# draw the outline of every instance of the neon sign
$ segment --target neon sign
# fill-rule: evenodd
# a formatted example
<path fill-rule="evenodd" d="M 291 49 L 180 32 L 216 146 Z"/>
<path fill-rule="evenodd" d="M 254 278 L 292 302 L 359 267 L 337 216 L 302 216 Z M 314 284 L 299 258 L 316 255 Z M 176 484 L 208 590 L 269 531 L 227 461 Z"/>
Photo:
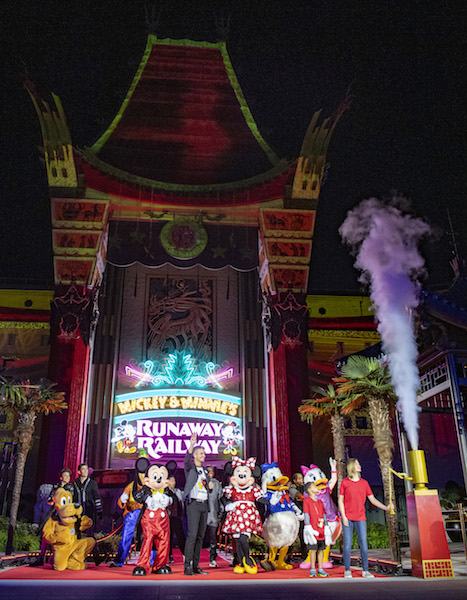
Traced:
<path fill-rule="evenodd" d="M 157 370 L 155 362 L 150 360 L 145 361 L 142 365 L 144 372 L 130 365 L 125 366 L 125 373 L 130 377 L 136 379 L 135 387 L 152 384 L 156 388 L 164 385 L 185 386 L 195 386 L 201 388 L 212 386 L 222 390 L 225 386 L 220 382 L 233 377 L 233 368 L 222 368 L 212 362 L 203 363 L 199 368 L 196 360 L 192 355 L 185 352 L 175 351 L 164 359 L 160 370 Z M 198 372 L 200 368 L 204 370 L 202 373 Z"/>
<path fill-rule="evenodd" d="M 242 451 L 243 437 L 242 433 L 241 398 L 232 395 L 208 390 L 203 391 L 177 388 L 163 388 L 152 391 L 144 390 L 117 395 L 115 401 L 111 454 L 113 458 L 137 458 L 139 448 L 146 448 L 150 458 L 156 459 L 172 457 L 179 460 L 185 455 L 190 443 L 190 436 L 196 432 L 198 436 L 198 444 L 202 446 L 210 460 L 224 460 Z"/>
<path fill-rule="evenodd" d="M 119 414 L 131 414 L 137 412 L 152 410 L 165 410 L 179 408 L 186 410 L 205 410 L 226 415 L 236 416 L 240 407 L 233 402 L 199 396 L 177 396 L 172 394 L 163 396 L 161 395 L 145 396 L 140 398 L 132 398 L 116 404 Z"/>

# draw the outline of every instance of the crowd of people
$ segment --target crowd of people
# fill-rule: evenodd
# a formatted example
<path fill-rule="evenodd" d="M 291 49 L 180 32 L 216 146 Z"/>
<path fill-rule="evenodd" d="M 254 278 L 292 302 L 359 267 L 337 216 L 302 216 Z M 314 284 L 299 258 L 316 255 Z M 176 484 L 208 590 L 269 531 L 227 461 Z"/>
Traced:
<path fill-rule="evenodd" d="M 177 465 L 150 465 L 148 459 L 140 457 L 136 462 L 134 481 L 128 484 L 119 498 L 118 505 L 123 510 L 124 524 L 117 554 L 110 567 L 121 567 L 126 564 L 139 522 L 143 522 L 143 536 L 153 535 L 150 541 L 146 538 L 144 566 L 139 561 L 133 575 L 145 575 L 151 564 L 154 573 L 170 573 L 170 568 L 156 560 L 156 555 L 167 554 L 167 563 L 174 563 L 173 550 L 177 545 L 183 555 L 185 576 L 209 574 L 200 564 L 201 548 L 206 544 L 209 548 L 209 568 L 216 568 L 219 524 L 224 532 L 231 535 L 237 559 L 234 572 L 255 572 L 248 548 L 249 536 L 262 531 L 262 521 L 257 507 L 259 502 L 271 512 L 274 504 L 287 511 L 283 498 L 278 505 L 278 492 L 267 495 L 255 479 L 258 475 L 255 459 L 233 461 L 238 468 L 230 473 L 229 485 L 225 487 L 216 477 L 214 467 L 205 467 L 206 456 L 204 448 L 196 445 L 197 437 L 194 433 L 184 460 L 185 485 L 183 490 L 178 488 L 175 476 Z M 300 538 L 301 559 L 308 557 L 310 564 L 310 577 L 328 577 L 323 565 L 324 549 L 332 543 L 325 506 L 320 498 L 320 489 L 313 480 L 306 480 L 302 473 L 295 473 L 287 486 L 280 488 L 299 523 L 294 534 Z M 364 579 L 373 577 L 368 568 L 365 503 L 367 499 L 376 507 L 388 511 L 391 507 L 380 502 L 375 498 L 368 482 L 361 477 L 361 466 L 358 460 L 350 459 L 347 466 L 348 477 L 343 480 L 338 491 L 338 504 L 343 530 L 343 560 L 345 569 L 344 578 L 351 578 L 350 559 L 353 530 L 356 530 L 361 553 Z M 63 488 L 72 494 L 73 502 L 82 506 L 82 512 L 93 521 L 92 534 L 102 516 L 102 504 L 97 484 L 89 475 L 89 466 L 83 462 L 78 469 L 78 476 L 72 483 L 70 470 L 65 468 L 60 473 L 60 480 L 49 492 L 48 501 L 51 506 L 57 489 Z M 38 564 L 43 564 L 48 542 L 43 538 Z M 42 517 L 41 528 L 53 513 L 53 505 Z M 337 482 L 336 462 L 330 459 L 331 468 Z M 94 558 L 97 565 L 101 561 L 98 551 L 94 548 Z M 157 522 L 152 518 L 157 514 L 160 518 Z M 246 485 L 240 484 L 243 476 Z"/>

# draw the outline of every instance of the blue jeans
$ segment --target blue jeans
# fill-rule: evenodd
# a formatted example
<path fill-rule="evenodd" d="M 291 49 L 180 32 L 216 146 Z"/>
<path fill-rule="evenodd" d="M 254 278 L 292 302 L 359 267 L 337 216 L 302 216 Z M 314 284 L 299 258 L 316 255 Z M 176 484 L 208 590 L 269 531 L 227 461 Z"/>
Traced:
<path fill-rule="evenodd" d="M 343 525 L 344 546 L 343 549 L 343 561 L 345 570 L 350 570 L 352 541 L 354 526 L 357 533 L 358 541 L 361 553 L 362 567 L 364 571 L 368 571 L 368 555 L 367 532 L 367 520 L 359 521 L 354 521 L 348 520 L 349 525 L 347 526 Z"/>

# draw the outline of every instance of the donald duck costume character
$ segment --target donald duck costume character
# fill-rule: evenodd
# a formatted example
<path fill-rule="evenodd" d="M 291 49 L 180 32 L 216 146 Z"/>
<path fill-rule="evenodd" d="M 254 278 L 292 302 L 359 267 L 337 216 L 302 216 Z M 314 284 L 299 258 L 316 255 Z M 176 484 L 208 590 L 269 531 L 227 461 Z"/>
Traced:
<path fill-rule="evenodd" d="M 336 460 L 330 457 L 329 461 L 331 469 L 331 479 L 326 478 L 325 473 L 317 466 L 312 463 L 309 467 L 301 466 L 301 469 L 304 476 L 304 484 L 311 482 L 316 484 L 320 491 L 315 496 L 322 501 L 325 511 L 326 517 L 332 536 L 332 543 L 333 545 L 342 533 L 342 526 L 338 510 L 332 498 L 331 494 L 337 482 L 337 464 Z M 332 568 L 333 564 L 329 560 L 329 556 L 331 544 L 328 544 L 324 552 L 323 563 L 324 568 Z M 307 557 L 300 565 L 300 569 L 309 569 L 311 564 L 310 561 L 310 551 Z"/>
<path fill-rule="evenodd" d="M 302 512 L 290 499 L 287 486 L 289 480 L 287 476 L 284 476 L 278 466 L 277 462 L 261 464 L 262 474 L 262 489 L 268 502 L 267 517 L 263 526 L 263 532 L 264 538 L 269 548 L 269 554 L 268 559 L 262 561 L 261 566 L 268 571 L 277 569 L 282 570 L 293 569 L 292 565 L 286 563 L 285 559 L 289 546 L 293 544 L 297 537 L 299 529 L 299 520 L 303 518 Z"/>

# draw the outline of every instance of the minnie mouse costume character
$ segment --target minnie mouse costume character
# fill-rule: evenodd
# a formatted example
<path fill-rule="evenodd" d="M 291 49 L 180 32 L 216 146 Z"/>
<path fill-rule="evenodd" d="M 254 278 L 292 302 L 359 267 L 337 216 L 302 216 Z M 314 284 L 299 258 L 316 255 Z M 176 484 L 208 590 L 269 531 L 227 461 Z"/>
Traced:
<path fill-rule="evenodd" d="M 143 505 L 141 523 L 143 534 L 143 543 L 137 565 L 132 572 L 134 576 L 145 576 L 150 569 L 151 551 L 154 543 L 157 550 L 157 555 L 152 570 L 154 574 L 170 574 L 172 570 L 168 567 L 170 547 L 170 524 L 167 508 L 172 502 L 172 498 L 165 494 L 165 489 L 168 485 L 168 477 L 176 471 L 177 465 L 175 461 L 169 461 L 166 465 L 154 464 L 148 467 L 143 487 L 134 493 L 135 500 Z"/>
<path fill-rule="evenodd" d="M 251 535 L 261 533 L 263 529 L 260 514 L 254 503 L 264 497 L 264 493 L 256 483 L 255 478 L 261 474 L 261 469 L 255 465 L 256 458 L 241 459 L 237 456 L 234 456 L 231 463 L 227 463 L 225 471 L 230 477 L 230 485 L 224 488 L 224 496 L 232 501 L 225 506 L 227 516 L 222 531 L 231 535 L 236 541 L 238 565 L 234 569 L 234 573 L 242 573 L 257 574 L 257 565 L 250 555 L 249 550 L 249 539 Z"/>

